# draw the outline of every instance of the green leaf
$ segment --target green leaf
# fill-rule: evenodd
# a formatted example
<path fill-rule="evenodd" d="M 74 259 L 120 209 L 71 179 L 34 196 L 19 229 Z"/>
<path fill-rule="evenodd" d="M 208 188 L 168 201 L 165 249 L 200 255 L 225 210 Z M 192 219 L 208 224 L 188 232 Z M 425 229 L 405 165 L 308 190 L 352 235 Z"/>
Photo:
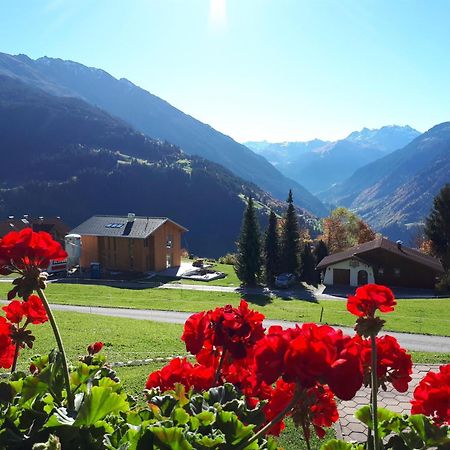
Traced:
<path fill-rule="evenodd" d="M 86 394 L 80 408 L 74 424 L 75 426 L 92 425 L 112 413 L 125 412 L 129 410 L 129 405 L 126 399 L 126 394 L 118 394 L 112 391 L 111 387 L 106 387 L 94 386 L 91 390 L 90 394 Z"/>
<path fill-rule="evenodd" d="M 169 448 L 173 450 L 194 450 L 194 448 L 186 439 L 183 434 L 182 429 L 175 427 L 170 428 L 158 427 L 152 427 L 150 430 L 153 434 L 160 442 L 160 443 L 165 444 Z M 153 448 L 158 448 L 157 446 Z"/>
<path fill-rule="evenodd" d="M 180 425 L 184 425 L 189 422 L 190 417 L 188 413 L 181 408 L 175 408 L 172 413 L 170 417 L 174 420 L 173 421 Z"/>
<path fill-rule="evenodd" d="M 202 427 L 203 426 L 208 426 L 215 422 L 215 416 L 213 412 L 209 411 L 203 411 L 195 416 L 195 418 L 199 420 Z"/>
<path fill-rule="evenodd" d="M 333 439 L 328 441 L 320 447 L 320 450 L 362 450 L 364 449 L 364 445 L 360 444 L 354 444 L 345 442 L 340 440 Z"/>

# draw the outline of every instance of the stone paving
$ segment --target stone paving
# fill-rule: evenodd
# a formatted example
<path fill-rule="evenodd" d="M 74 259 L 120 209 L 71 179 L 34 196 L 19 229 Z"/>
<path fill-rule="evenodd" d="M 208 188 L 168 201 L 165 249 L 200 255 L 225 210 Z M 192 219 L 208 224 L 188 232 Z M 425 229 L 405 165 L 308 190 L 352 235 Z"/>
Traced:
<path fill-rule="evenodd" d="M 340 418 L 336 428 L 337 435 L 338 439 L 355 442 L 364 442 L 367 437 L 367 430 L 366 426 L 357 420 L 354 416 L 355 411 L 361 407 L 369 403 L 370 395 L 370 388 L 364 388 L 359 391 L 353 400 L 347 401 L 342 401 L 338 406 L 339 414 Z M 411 406 L 410 402 L 415 388 L 418 383 L 426 374 L 430 370 L 434 371 L 438 370 L 439 365 L 416 364 L 413 368 L 412 380 L 409 384 L 409 390 L 405 393 L 400 393 L 393 389 L 391 385 L 388 385 L 388 389 L 385 393 L 382 389 L 378 396 L 378 405 L 399 413 L 409 413 Z"/>

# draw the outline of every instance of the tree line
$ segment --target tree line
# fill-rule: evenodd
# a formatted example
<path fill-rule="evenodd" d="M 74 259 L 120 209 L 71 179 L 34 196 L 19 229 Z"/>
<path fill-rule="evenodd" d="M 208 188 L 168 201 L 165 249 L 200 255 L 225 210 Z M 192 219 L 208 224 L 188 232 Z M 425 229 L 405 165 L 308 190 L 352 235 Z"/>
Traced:
<path fill-rule="evenodd" d="M 320 283 L 320 273 L 314 268 L 329 253 L 336 253 L 356 245 L 373 240 L 377 236 L 370 226 L 348 209 L 339 207 L 332 211 L 329 216 L 323 220 L 322 234 L 313 242 L 307 230 L 300 229 L 293 201 L 292 193 L 290 190 L 287 201 L 287 210 L 283 217 L 279 217 L 271 210 L 268 225 L 265 232 L 261 234 L 253 200 L 249 198 L 244 213 L 240 236 L 237 244 L 238 250 L 234 263 L 236 274 L 244 285 L 253 285 L 262 282 L 270 286 L 274 285 L 276 275 L 284 273 L 292 273 L 300 280 L 312 284 Z M 418 246 L 420 250 L 437 258 L 442 262 L 445 272 L 439 282 L 437 287 L 444 290 L 450 290 L 450 184 L 446 184 L 434 199 L 433 206 L 424 226 Z"/>
<path fill-rule="evenodd" d="M 286 213 L 281 219 L 271 210 L 268 225 L 265 232 L 261 234 L 253 200 L 250 196 L 244 213 L 241 231 L 237 244 L 238 250 L 235 260 L 235 270 L 238 277 L 244 285 L 255 285 L 262 282 L 270 286 L 274 285 L 276 276 L 285 273 L 293 274 L 299 279 L 315 285 L 320 281 L 320 274 L 314 269 L 317 263 L 329 253 L 324 242 L 320 240 L 313 244 L 307 231 L 300 229 L 291 191 L 289 191 Z"/>

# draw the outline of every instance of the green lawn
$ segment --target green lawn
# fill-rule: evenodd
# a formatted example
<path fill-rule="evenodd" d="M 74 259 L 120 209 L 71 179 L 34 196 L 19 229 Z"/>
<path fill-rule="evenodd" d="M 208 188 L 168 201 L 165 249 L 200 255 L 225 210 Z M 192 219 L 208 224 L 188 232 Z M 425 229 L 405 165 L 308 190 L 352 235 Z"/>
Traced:
<path fill-rule="evenodd" d="M 96 316 L 86 314 L 67 312 L 56 312 L 55 314 L 70 359 L 75 360 L 80 355 L 84 354 L 88 344 L 99 340 L 105 343 L 105 352 L 110 362 L 124 361 L 139 359 L 186 354 L 184 345 L 180 338 L 182 331 L 182 325 L 151 322 L 119 318 Z M 127 390 L 138 398 L 142 398 L 141 394 L 148 374 L 164 365 L 164 361 L 143 366 L 118 368 L 117 371 Z M 36 337 L 35 347 L 31 350 L 23 351 L 19 360 L 19 368 L 27 369 L 28 364 L 28 358 L 33 354 L 46 352 L 55 346 L 53 335 L 48 323 L 44 325 L 31 327 Z M 305 449 L 304 443 L 300 440 L 300 435 L 291 422 L 288 422 L 286 430 L 282 435 L 279 442 L 286 450 Z M 413 352 L 413 360 L 417 362 L 444 363 L 450 361 L 450 354 L 432 354 Z M 320 449 L 321 442 L 314 439 L 312 449 Z M 329 431 L 329 437 L 333 437 L 333 431 Z"/>
<path fill-rule="evenodd" d="M 225 304 L 238 304 L 241 296 L 235 293 L 158 289 L 123 289 L 114 287 L 70 284 L 50 284 L 46 292 L 50 301 L 54 303 L 99 306 L 107 306 L 143 309 L 157 309 L 192 312 L 210 309 Z M 322 322 L 334 325 L 341 325 L 352 326 L 354 322 L 354 317 L 346 311 L 346 301 L 325 300 L 318 303 L 294 299 L 285 299 L 258 294 L 245 296 L 246 300 L 255 308 L 265 314 L 267 318 L 279 319 L 303 322 L 319 322 L 323 306 Z M 419 300 L 405 299 L 399 300 L 395 312 L 386 314 L 382 317 L 386 320 L 385 330 L 450 336 L 450 330 L 450 299 L 427 299 Z M 10 289 L 10 285 L 6 283 L 0 283 L 0 298 L 6 298 L 6 292 Z"/>

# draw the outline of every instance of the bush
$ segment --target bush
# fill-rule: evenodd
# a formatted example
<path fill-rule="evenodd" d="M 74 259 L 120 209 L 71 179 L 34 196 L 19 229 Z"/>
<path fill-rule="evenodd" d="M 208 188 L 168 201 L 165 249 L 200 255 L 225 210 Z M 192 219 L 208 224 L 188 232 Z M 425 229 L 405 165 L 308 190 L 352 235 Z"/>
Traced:
<path fill-rule="evenodd" d="M 218 261 L 221 264 L 234 265 L 236 261 L 236 254 L 234 253 L 227 253 L 227 254 L 219 258 Z"/>
<path fill-rule="evenodd" d="M 440 293 L 445 293 L 450 292 L 450 270 L 443 274 L 439 280 L 436 285 L 436 290 Z"/>

